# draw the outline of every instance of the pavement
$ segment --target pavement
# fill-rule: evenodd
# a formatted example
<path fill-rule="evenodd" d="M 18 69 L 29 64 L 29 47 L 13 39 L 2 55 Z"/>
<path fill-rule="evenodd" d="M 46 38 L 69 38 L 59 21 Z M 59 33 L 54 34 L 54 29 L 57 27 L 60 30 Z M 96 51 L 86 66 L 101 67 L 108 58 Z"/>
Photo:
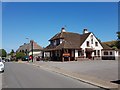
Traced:
<path fill-rule="evenodd" d="M 118 79 L 118 60 L 104 60 L 106 61 L 100 60 L 96 60 L 92 61 L 78 61 L 62 62 L 51 62 L 53 61 L 46 62 L 42 61 L 30 63 L 28 62 L 23 62 L 27 64 L 36 66 L 41 68 L 44 69 L 50 70 L 57 73 L 62 74 L 64 75 L 78 80 L 89 84 L 103 88 L 108 89 L 114 88 L 118 88 L 119 86 L 118 84 L 110 82 L 113 81 L 119 80 Z"/>
<path fill-rule="evenodd" d="M 0 90 L 2 89 L 2 73 L 0 73 Z"/>

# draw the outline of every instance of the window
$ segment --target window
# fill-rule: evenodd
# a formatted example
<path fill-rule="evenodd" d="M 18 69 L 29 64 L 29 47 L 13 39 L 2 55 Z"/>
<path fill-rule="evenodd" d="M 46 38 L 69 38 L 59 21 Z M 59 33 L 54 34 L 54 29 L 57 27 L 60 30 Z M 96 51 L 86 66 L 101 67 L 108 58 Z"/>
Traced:
<path fill-rule="evenodd" d="M 108 55 L 108 52 L 104 52 L 104 55 Z"/>
<path fill-rule="evenodd" d="M 93 39 L 91 39 L 91 44 L 93 44 Z"/>
<path fill-rule="evenodd" d="M 89 41 L 87 41 L 87 47 L 91 46 L 89 45 Z"/>
<path fill-rule="evenodd" d="M 84 57 L 84 50 L 82 50 L 82 54 Z"/>
<path fill-rule="evenodd" d="M 54 40 L 54 46 L 56 46 L 56 40 Z"/>
<path fill-rule="evenodd" d="M 110 52 L 110 56 L 111 55 L 114 53 Z"/>
<path fill-rule="evenodd" d="M 96 49 L 94 52 L 94 56 L 96 56 Z"/>
<path fill-rule="evenodd" d="M 91 35 L 91 44 L 93 44 L 93 35 Z"/>
<path fill-rule="evenodd" d="M 60 39 L 56 40 L 56 45 L 59 45 L 60 44 L 60 40 L 58 40 Z"/>
<path fill-rule="evenodd" d="M 53 40 L 52 42 L 51 40 L 50 42 L 53 47 L 54 43 Z"/>
<path fill-rule="evenodd" d="M 98 42 L 95 42 L 95 46 L 98 46 Z"/>
<path fill-rule="evenodd" d="M 60 45 L 63 41 L 63 39 L 60 39 Z"/>
<path fill-rule="evenodd" d="M 98 57 L 100 54 L 100 50 L 98 50 Z"/>
<path fill-rule="evenodd" d="M 82 51 L 78 51 L 78 56 L 82 56 Z"/>

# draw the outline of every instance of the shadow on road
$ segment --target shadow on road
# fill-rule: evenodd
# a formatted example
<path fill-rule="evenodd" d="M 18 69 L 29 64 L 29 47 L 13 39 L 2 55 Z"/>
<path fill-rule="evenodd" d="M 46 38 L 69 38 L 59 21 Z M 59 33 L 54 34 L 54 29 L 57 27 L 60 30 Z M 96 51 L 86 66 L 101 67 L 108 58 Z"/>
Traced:
<path fill-rule="evenodd" d="M 113 83 L 120 84 L 120 80 L 115 80 L 117 81 L 110 81 Z"/>

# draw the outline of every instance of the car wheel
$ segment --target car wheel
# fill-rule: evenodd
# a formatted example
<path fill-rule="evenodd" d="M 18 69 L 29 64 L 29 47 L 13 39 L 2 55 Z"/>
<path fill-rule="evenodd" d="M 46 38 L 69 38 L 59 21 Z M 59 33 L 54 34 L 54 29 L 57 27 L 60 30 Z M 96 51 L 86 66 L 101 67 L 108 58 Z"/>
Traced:
<path fill-rule="evenodd" d="M 1 72 L 4 73 L 4 70 Z"/>

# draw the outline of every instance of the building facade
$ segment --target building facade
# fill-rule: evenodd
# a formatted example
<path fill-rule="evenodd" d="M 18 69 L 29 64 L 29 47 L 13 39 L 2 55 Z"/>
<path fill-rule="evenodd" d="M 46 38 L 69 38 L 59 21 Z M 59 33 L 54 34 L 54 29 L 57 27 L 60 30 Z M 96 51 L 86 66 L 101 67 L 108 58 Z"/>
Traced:
<path fill-rule="evenodd" d="M 27 43 L 25 43 L 18 48 L 16 52 L 22 52 L 26 54 L 28 56 L 32 55 L 32 50 L 33 52 L 33 56 L 35 57 L 39 57 L 37 56 L 42 57 L 43 53 L 43 48 L 40 46 L 35 42 L 33 41 L 35 40 L 30 40 L 30 43 L 25 44 Z"/>
<path fill-rule="evenodd" d="M 120 57 L 120 50 L 116 49 L 113 49 L 106 45 L 107 44 L 102 43 L 103 48 L 101 52 L 103 53 L 101 53 L 102 55 L 102 59 L 105 60 L 118 60 Z"/>
<path fill-rule="evenodd" d="M 79 58 L 84 58 L 93 59 L 97 58 L 101 59 L 102 54 L 102 50 L 104 50 L 104 48 L 102 44 L 92 32 L 88 32 L 88 30 L 86 29 L 83 30 L 83 34 L 81 34 L 70 32 L 66 32 L 65 28 L 62 28 L 60 33 L 58 33 L 49 40 L 50 42 L 50 43 L 44 50 L 44 57 L 48 57 L 51 59 L 49 60 L 62 61 L 68 61 L 77 60 Z"/>

